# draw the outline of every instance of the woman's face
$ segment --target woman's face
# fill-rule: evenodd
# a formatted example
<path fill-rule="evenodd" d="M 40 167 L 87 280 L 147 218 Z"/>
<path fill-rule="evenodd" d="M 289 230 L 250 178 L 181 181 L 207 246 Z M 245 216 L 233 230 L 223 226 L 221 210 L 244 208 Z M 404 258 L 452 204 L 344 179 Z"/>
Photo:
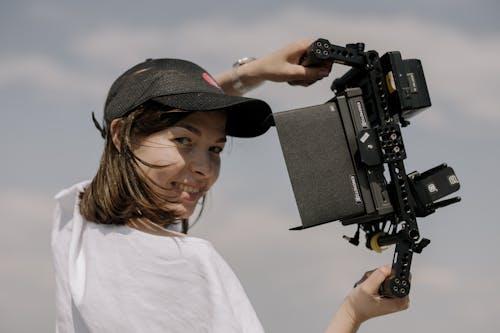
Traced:
<path fill-rule="evenodd" d="M 193 212 L 199 199 L 208 191 L 218 178 L 220 167 L 220 156 L 226 141 L 225 129 L 226 117 L 225 113 L 221 111 L 212 111 L 208 112 L 194 112 L 173 126 L 159 132 L 150 135 L 141 141 L 139 146 L 134 150 L 134 154 L 142 160 L 153 165 L 166 165 L 161 168 L 152 168 L 139 163 L 141 169 L 150 180 L 164 188 L 164 190 L 151 183 L 151 187 L 160 193 L 164 198 L 176 203 L 174 208 L 181 218 L 188 218 Z"/>

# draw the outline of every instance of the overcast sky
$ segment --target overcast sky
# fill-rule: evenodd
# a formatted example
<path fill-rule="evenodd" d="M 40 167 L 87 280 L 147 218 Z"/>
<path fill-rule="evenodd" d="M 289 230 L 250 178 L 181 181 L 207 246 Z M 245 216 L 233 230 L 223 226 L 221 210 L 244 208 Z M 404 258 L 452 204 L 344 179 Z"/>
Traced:
<path fill-rule="evenodd" d="M 54 194 L 61 189 L 94 175 L 103 144 L 89 117 L 92 110 L 101 116 L 105 96 L 113 80 L 129 67 L 147 58 L 176 57 L 194 61 L 214 74 L 230 67 L 234 60 L 244 56 L 261 56 L 302 37 L 323 37 L 338 45 L 360 41 L 380 53 L 399 49 L 405 58 L 422 59 L 433 107 L 413 119 L 411 126 L 403 130 L 408 154 L 407 171 L 423 171 L 445 161 L 454 168 L 462 184 L 462 202 L 419 221 L 422 236 L 432 239 L 431 245 L 413 259 L 412 305 L 408 311 L 368 321 L 359 332 L 499 332 L 500 228 L 498 213 L 500 152 L 500 112 L 498 104 L 500 81 L 500 26 L 498 1 L 345 1 L 225 1 L 196 3 L 191 1 L 98 2 L 93 0 L 75 3 L 24 1 L 0 2 L 0 96 L 2 103 L 0 126 L 0 150 L 4 152 L 0 176 L 0 216 L 4 226 L 0 236 L 0 332 L 54 331 L 54 288 L 49 243 Z M 363 272 L 391 261 L 393 248 L 380 255 L 344 242 L 341 235 L 354 233 L 354 229 L 332 223 L 300 232 L 287 231 L 300 221 L 275 129 L 254 140 L 233 140 L 224 155 L 221 177 L 211 193 L 209 208 L 192 235 L 210 240 L 238 274 L 267 332 L 322 332 L 342 299 Z M 310 88 L 268 83 L 249 95 L 267 100 L 275 112 L 321 103 L 333 96 L 328 88 L 334 76 L 346 70 L 335 64 L 333 76 Z"/>

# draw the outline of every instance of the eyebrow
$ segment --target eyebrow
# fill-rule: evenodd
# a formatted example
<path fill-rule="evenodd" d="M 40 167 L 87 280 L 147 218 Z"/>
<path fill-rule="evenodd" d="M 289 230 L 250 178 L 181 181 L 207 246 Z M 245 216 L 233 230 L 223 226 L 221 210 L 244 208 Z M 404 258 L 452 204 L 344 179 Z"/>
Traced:
<path fill-rule="evenodd" d="M 184 128 L 193 133 L 199 136 L 203 135 L 202 134 L 201 131 L 197 128 L 188 124 L 177 124 L 176 126 Z M 227 141 L 225 137 L 222 137 L 216 141 L 217 143 L 221 142 L 224 143 Z"/>

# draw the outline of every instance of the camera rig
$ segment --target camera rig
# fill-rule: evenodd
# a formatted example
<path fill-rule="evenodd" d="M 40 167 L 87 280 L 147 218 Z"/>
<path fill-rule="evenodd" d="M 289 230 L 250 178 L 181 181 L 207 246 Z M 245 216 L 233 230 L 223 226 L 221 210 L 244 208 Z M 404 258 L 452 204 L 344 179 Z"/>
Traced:
<path fill-rule="evenodd" d="M 391 276 L 380 286 L 379 294 L 388 297 L 405 297 L 410 292 L 410 271 L 413 253 L 420 253 L 431 241 L 421 237 L 417 223 L 417 217 L 426 217 L 437 209 L 460 201 L 459 197 L 442 199 L 460 188 L 460 184 L 452 168 L 443 164 L 422 173 L 414 172 L 406 174 L 404 162 L 407 156 L 400 128 L 410 125 L 408 119 L 431 105 L 429 94 L 420 60 L 416 59 L 403 60 L 399 51 L 389 52 L 380 57 L 376 51 L 364 51 L 364 43 L 349 44 L 344 47 L 331 44 L 327 39 L 317 39 L 309 48 L 300 61 L 305 66 L 321 66 L 329 62 L 338 63 L 352 67 L 343 76 L 333 81 L 331 88 L 336 96 L 324 104 L 300 109 L 274 113 L 274 119 L 303 225 L 291 230 L 298 230 L 337 220 L 344 225 L 358 224 L 354 237 L 343 236 L 352 244 L 359 245 L 360 230 L 366 234 L 366 247 L 377 252 L 390 245 L 395 245 Z M 390 182 L 386 180 L 385 172 L 389 174 Z M 301 136 L 308 139 L 299 142 Z"/>

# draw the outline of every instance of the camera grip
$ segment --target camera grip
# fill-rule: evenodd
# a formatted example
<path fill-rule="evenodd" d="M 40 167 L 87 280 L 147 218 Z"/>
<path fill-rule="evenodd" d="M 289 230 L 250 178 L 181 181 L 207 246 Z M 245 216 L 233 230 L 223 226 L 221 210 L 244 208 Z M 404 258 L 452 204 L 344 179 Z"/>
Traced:
<path fill-rule="evenodd" d="M 305 53 L 304 53 L 299 61 L 300 65 L 308 67 L 318 67 L 322 65 L 326 65 L 327 63 L 332 61 L 330 57 L 330 50 L 332 47 L 331 43 L 327 39 L 319 38 L 311 44 Z"/>
<path fill-rule="evenodd" d="M 307 50 L 300 58 L 298 64 L 307 67 L 317 67 L 328 66 L 332 61 L 330 58 L 329 48 L 332 46 L 328 40 L 320 38 L 315 41 L 309 46 Z M 296 80 L 298 81 L 289 81 L 288 83 L 291 85 L 309 85 L 315 81 Z"/>
<path fill-rule="evenodd" d="M 383 297 L 390 298 L 401 298 L 405 297 L 409 294 L 410 288 L 410 284 L 408 280 L 401 280 L 396 277 L 392 275 L 385 280 L 380 286 L 379 291 L 379 295 Z"/>
<path fill-rule="evenodd" d="M 398 279 L 393 273 L 388 278 L 383 281 L 378 290 L 378 294 L 382 297 L 389 298 L 401 298 L 406 297 L 409 293 L 410 287 L 410 283 L 408 280 L 404 280 Z M 375 270 L 367 271 L 359 281 L 355 283 L 354 288 L 355 288 L 360 284 L 364 282 Z"/>

